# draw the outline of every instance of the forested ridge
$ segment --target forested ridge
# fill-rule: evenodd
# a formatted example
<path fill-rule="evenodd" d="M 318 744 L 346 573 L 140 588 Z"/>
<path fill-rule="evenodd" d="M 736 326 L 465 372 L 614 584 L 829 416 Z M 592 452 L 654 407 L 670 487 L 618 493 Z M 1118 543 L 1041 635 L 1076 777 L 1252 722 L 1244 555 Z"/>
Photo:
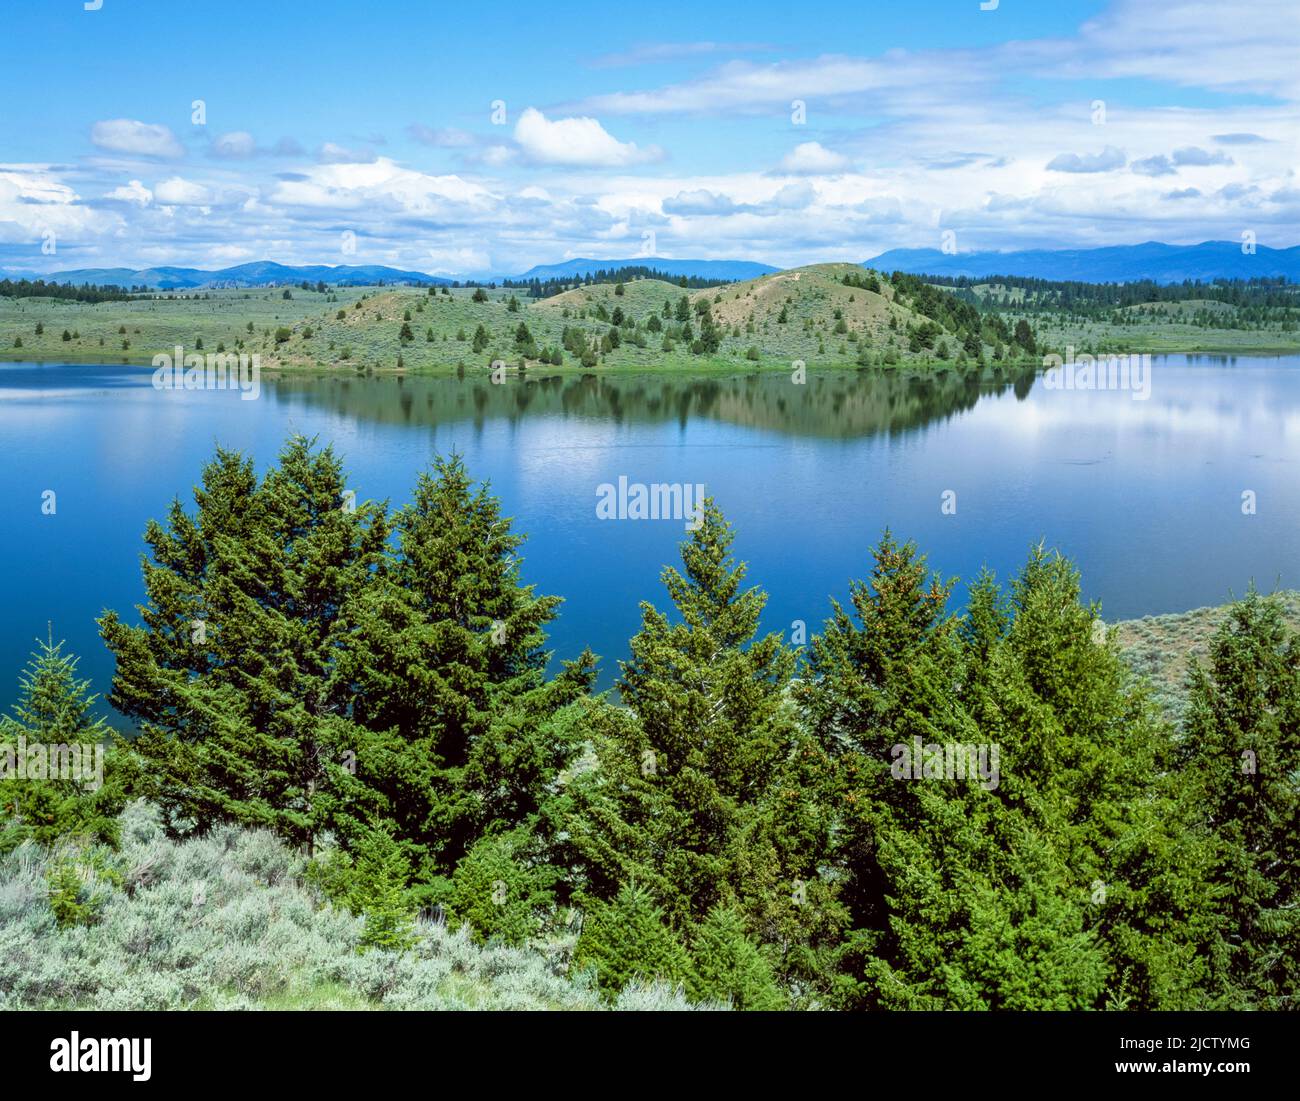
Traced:
<path fill-rule="evenodd" d="M 1189 667 L 1184 711 L 1172 719 L 1125 665 L 1069 561 L 1039 544 L 1013 579 L 977 578 L 965 610 L 951 609 L 952 580 L 933 574 L 918 548 L 887 531 L 804 646 L 759 630 L 766 594 L 747 583 L 742 540 L 712 501 L 647 601 L 614 695 L 594 693 L 596 657 L 587 651 L 553 664 L 545 632 L 560 603 L 525 582 L 520 535 L 458 457 L 438 458 L 401 509 L 354 497 L 334 451 L 295 437 L 260 478 L 248 456 L 218 449 L 187 507 L 179 500 L 144 532 L 146 601 L 138 616 L 106 612 L 99 627 L 118 664 L 109 701 L 138 727 L 136 738 L 114 742 L 101 788 L 51 778 L 4 784 L 0 853 L 51 852 L 47 905 L 63 929 L 91 928 L 101 919 L 87 866 L 121 881 L 122 808 L 143 798 L 171 838 L 235 837 L 241 828 L 268 830 L 302 855 L 301 880 L 363 923 L 361 950 L 401 954 L 414 943 L 417 916 L 439 915 L 486 947 L 538 945 L 562 927 L 579 929 L 567 967 L 607 999 L 654 981 L 680 988 L 688 1000 L 751 1009 L 1293 1009 L 1300 958 L 1300 640 L 1270 599 L 1252 591 L 1217 629 L 1206 661 Z M 72 659 L 51 641 L 36 653 L 0 742 L 96 742 L 105 734 Z M 997 771 L 951 777 L 932 764 L 978 746 Z M 924 746 L 914 771 L 900 772 L 900 751 Z M 17 981 L 0 965 L 0 1000 Z"/>

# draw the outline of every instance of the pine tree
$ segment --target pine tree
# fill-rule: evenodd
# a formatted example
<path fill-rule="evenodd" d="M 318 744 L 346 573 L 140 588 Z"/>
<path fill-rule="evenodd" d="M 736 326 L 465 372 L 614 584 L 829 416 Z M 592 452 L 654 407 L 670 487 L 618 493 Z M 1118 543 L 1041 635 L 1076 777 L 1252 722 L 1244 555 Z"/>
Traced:
<path fill-rule="evenodd" d="M 1208 883 L 1216 890 L 1215 982 L 1229 1008 L 1295 1009 L 1295 992 L 1300 983 L 1300 785 L 1300 636 L 1287 627 L 1275 602 L 1252 591 L 1233 607 L 1211 642 L 1208 668 L 1194 663 L 1189 675 L 1190 698 L 1180 756 L 1202 824 L 1214 844 Z"/>
<path fill-rule="evenodd" d="M 716 907 L 697 928 L 691 948 L 695 981 L 690 992 L 696 1000 L 703 1002 L 728 1002 L 737 1010 L 770 1011 L 785 1008 L 786 1000 L 775 980 L 770 967 L 755 944 L 747 935 L 744 921 L 738 913 L 726 907 Z"/>
<path fill-rule="evenodd" d="M 696 986 L 689 954 L 679 938 L 666 924 L 661 910 L 655 905 L 651 893 L 629 882 L 609 902 L 590 901 L 584 913 L 583 924 L 572 966 L 575 972 L 592 970 L 599 988 L 612 998 L 633 981 Z"/>
<path fill-rule="evenodd" d="M 410 873 L 408 859 L 384 823 L 362 835 L 358 842 L 351 888 L 347 900 L 354 911 L 366 919 L 359 949 L 375 948 L 391 951 L 401 951 L 409 947 L 414 940 L 411 922 L 414 906 L 406 891 Z"/>
<path fill-rule="evenodd" d="M 832 995 L 840 1005 L 891 1008 L 1082 1008 L 1096 1004 L 1106 984 L 1106 962 L 1076 873 L 1057 852 L 1056 832 L 1063 828 L 1026 779 L 1032 755 L 1050 749 L 1040 738 L 1026 747 L 1023 731 L 1052 726 L 1050 709 L 1034 698 L 1004 637 L 1009 631 L 1003 603 L 987 576 L 973 589 L 973 616 L 961 622 L 944 611 L 952 583 L 930 578 L 913 544 L 899 546 L 887 532 L 876 551 L 871 583 L 851 586 L 852 617 L 836 603 L 823 634 L 814 640 L 801 697 L 811 727 L 832 765 L 832 784 L 839 806 L 828 863 L 843 874 L 842 897 L 854 927 L 844 944 Z M 1001 758 L 998 778 L 925 771 L 894 771 L 918 743 L 949 753 L 962 746 L 984 747 L 986 765 L 996 745 Z"/>
<path fill-rule="evenodd" d="M 347 609 L 349 648 L 340 658 L 340 677 L 349 685 L 356 772 L 344 778 L 334 814 L 345 834 L 365 828 L 364 816 L 354 817 L 358 797 L 375 797 L 374 812 L 393 822 L 396 836 L 412 846 L 418 883 L 449 874 L 477 840 L 492 831 L 513 827 L 540 814 L 556 774 L 578 750 L 578 736 L 556 724 L 558 713 L 586 693 L 594 678 L 594 658 L 587 652 L 546 680 L 545 627 L 554 617 L 560 598 L 539 595 L 521 581 L 518 549 L 522 543 L 486 486 L 475 487 L 460 457 L 436 458 L 432 473 L 420 476 L 411 503 L 396 515 L 397 555 Z"/>
<path fill-rule="evenodd" d="M 186 817 L 204 824 L 220 819 L 267 827 L 293 841 L 309 844 L 326 825 L 331 804 L 324 791 L 344 773 L 344 752 L 351 744 L 352 687 L 338 674 L 338 660 L 349 644 L 347 610 L 381 568 L 389 527 L 384 505 L 356 505 L 333 449 L 314 451 L 311 441 L 296 436 L 259 483 L 250 460 L 222 448 L 204 470 L 193 517 L 174 500 L 166 527 L 151 521 L 144 535 L 153 557 L 142 564 L 148 604 L 141 609 L 144 627 L 130 627 L 111 611 L 100 620 L 101 634 L 118 661 L 110 702 L 140 724 L 135 746 L 152 781 L 148 793 L 162 806 L 173 826 Z"/>
<path fill-rule="evenodd" d="M 751 855 L 744 852 L 746 833 L 755 821 L 775 767 L 786 757 L 794 740 L 793 717 L 784 700 L 795 658 L 777 635 L 755 637 L 766 595 L 758 588 L 741 589 L 746 567 L 731 560 L 732 531 L 711 499 L 704 504 L 700 524 L 682 548 L 684 572 L 666 567 L 662 576 L 680 621 L 674 622 L 647 602 L 642 604 L 642 629 L 631 642 L 632 660 L 622 663 L 621 696 L 629 712 L 596 713 L 592 733 L 601 766 L 580 794 L 583 809 L 574 825 L 575 841 L 586 859 L 592 892 L 608 899 L 626 883 L 636 880 L 662 906 L 672 927 L 685 930 L 691 921 L 703 919 L 716 903 L 749 893 L 739 874 Z"/>
<path fill-rule="evenodd" d="M 5 771 L 0 777 L 0 852 L 6 852 L 29 838 L 47 846 L 71 835 L 115 843 L 118 816 L 125 803 L 126 770 L 119 769 L 120 754 L 109 744 L 112 734 L 104 719 L 92 714 L 98 697 L 89 691 L 90 680 L 76 677 L 78 658 L 63 652 L 63 643 L 40 642 L 19 680 L 19 697 L 8 716 L 0 716 L 0 761 Z M 43 758 L 41 768 L 29 767 L 33 749 Z M 97 776 L 100 749 L 105 752 L 103 776 Z M 28 760 L 19 763 L 20 750 Z"/>
<path fill-rule="evenodd" d="M 554 888 L 560 870 L 542 860 L 536 835 L 527 825 L 504 834 L 489 835 L 477 842 L 456 866 L 448 908 L 450 922 L 468 922 L 478 942 L 495 940 L 512 945 L 523 945 L 538 935 L 544 918 L 554 910 L 555 898 Z"/>

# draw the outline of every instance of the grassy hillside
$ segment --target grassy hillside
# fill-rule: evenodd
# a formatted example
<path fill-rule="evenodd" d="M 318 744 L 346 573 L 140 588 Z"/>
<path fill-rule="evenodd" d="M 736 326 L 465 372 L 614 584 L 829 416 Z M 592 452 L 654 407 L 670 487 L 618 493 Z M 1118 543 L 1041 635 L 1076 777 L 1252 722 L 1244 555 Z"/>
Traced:
<path fill-rule="evenodd" d="M 1100 310 L 1085 300 L 1070 308 L 1045 308 L 1026 287 L 990 282 L 970 286 L 971 293 L 982 306 L 995 306 L 1010 319 L 1026 318 L 1032 325 L 1040 343 L 1062 350 L 1072 344 L 1077 352 L 1122 354 L 1129 353 L 1293 353 L 1300 349 L 1300 329 L 1294 317 L 1300 298 L 1289 308 L 1269 308 L 1205 298 L 1144 302 Z"/>
<path fill-rule="evenodd" d="M 1230 609 L 1228 605 L 1198 608 L 1191 611 L 1119 622 L 1114 625 L 1121 652 L 1135 672 L 1149 679 L 1161 704 L 1176 715 L 1180 713 L 1186 698 L 1185 681 L 1189 661 L 1194 658 L 1203 663 L 1207 660 L 1210 640 Z M 1280 605 L 1287 623 L 1293 628 L 1300 629 L 1300 591 L 1280 591 L 1271 597 Z"/>
<path fill-rule="evenodd" d="M 306 289 L 262 288 L 163 293 L 98 304 L 38 298 L 0 298 L 0 358 L 18 360 L 149 363 L 155 354 L 173 349 L 259 353 L 264 368 L 324 368 L 355 372 L 483 370 L 497 360 L 511 367 L 715 372 L 759 368 L 789 370 L 799 361 L 810 369 L 859 366 L 918 369 L 1040 363 L 1043 348 L 1098 352 L 1294 351 L 1300 338 L 1291 319 L 1208 299 L 1147 303 L 1108 310 L 1047 308 L 1018 286 L 984 283 L 961 292 L 908 277 L 900 283 L 852 264 L 820 264 L 762 276 L 743 282 L 692 291 L 656 278 L 577 286 L 551 298 L 529 299 L 522 290 L 402 287 Z M 1010 340 L 1018 320 L 1028 321 L 1037 339 L 1034 355 Z"/>
<path fill-rule="evenodd" d="M 116 853 L 70 845 L 51 853 L 29 842 L 0 857 L 0 1009 L 178 1010 L 183 1009 L 609 1009 L 582 977 L 566 977 L 573 938 L 562 933 L 531 949 L 477 946 L 465 930 L 456 932 L 437 922 L 419 921 L 413 950 L 357 952 L 363 921 L 327 906 L 303 881 L 307 861 L 267 833 L 219 827 L 203 838 L 177 842 L 166 839 L 150 806 L 136 802 L 122 816 L 121 847 Z M 71 863 L 82 884 L 83 900 L 94 912 L 93 923 L 60 928 L 48 899 L 50 869 Z M 692 1009 L 676 992 L 657 986 L 631 986 L 617 999 L 614 1009 Z"/>
<path fill-rule="evenodd" d="M 191 350 L 259 353 L 264 367 L 325 367 L 356 371 L 482 369 L 497 359 L 510 365 L 659 370 L 773 367 L 788 370 L 800 359 L 809 367 L 878 365 L 921 366 L 964 359 L 956 334 L 938 328 L 883 279 L 877 291 L 843 284 L 844 277 L 861 280 L 870 274 L 853 264 L 813 266 L 695 292 L 656 279 L 578 287 L 551 298 L 532 300 L 506 289 L 346 288 L 325 291 L 280 288 L 152 295 L 125 302 L 91 304 L 34 298 L 0 299 L 0 354 L 2 358 L 145 363 L 179 343 Z M 990 362 L 1010 362 L 1013 350 L 986 340 L 979 347 Z M 716 347 L 699 350 L 707 316 L 716 334 Z M 909 337 L 915 328 L 929 334 L 924 346 Z"/>

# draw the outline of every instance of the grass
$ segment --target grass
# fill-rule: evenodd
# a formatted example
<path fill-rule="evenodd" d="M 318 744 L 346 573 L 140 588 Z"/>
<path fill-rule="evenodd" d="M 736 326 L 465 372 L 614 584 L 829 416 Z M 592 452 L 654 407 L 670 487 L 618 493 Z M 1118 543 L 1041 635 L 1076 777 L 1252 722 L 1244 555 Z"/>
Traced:
<path fill-rule="evenodd" d="M 91 304 L 41 298 L 0 299 L 0 361 L 111 362 L 146 364 L 180 344 L 185 351 L 257 353 L 264 370 L 322 370 L 351 373 L 486 373 L 491 362 L 547 371 L 611 370 L 621 372 L 714 374 L 771 370 L 855 368 L 862 364 L 911 372 L 970 367 L 951 333 L 942 338 L 952 358 L 945 359 L 934 350 L 908 351 L 908 327 L 924 322 L 885 279 L 877 292 L 843 284 L 845 274 L 866 275 L 856 264 L 821 264 L 763 276 L 754 280 L 691 291 L 661 280 L 637 280 L 624 285 L 622 295 L 610 284 L 577 287 L 550 299 L 530 300 L 523 292 L 498 288 L 478 293 L 466 287 L 430 293 L 418 287 L 332 288 L 322 291 L 278 287 L 153 293 L 129 301 Z M 1208 301 L 1133 306 L 1097 320 L 1066 313 L 1023 313 L 1021 290 L 987 285 L 975 289 L 987 301 L 997 303 L 1010 325 L 1027 316 L 1042 346 L 1081 353 L 1142 353 L 1281 354 L 1300 350 L 1300 333 L 1280 322 L 1248 323 L 1234 306 Z M 699 335 L 698 304 L 707 303 L 721 331 L 721 344 L 715 353 L 697 354 L 670 334 L 678 325 L 678 303 L 685 297 L 694 334 Z M 566 328 L 579 330 L 598 355 L 584 367 L 575 348 L 562 350 L 562 364 L 540 363 L 539 352 L 561 349 Z M 618 347 L 600 349 L 617 311 L 622 312 Z M 995 348 L 982 345 L 984 363 L 998 366 Z M 521 323 L 532 337 L 532 346 L 516 340 Z M 474 348 L 474 336 L 481 326 L 487 343 Z M 1038 365 L 1042 357 L 1022 357 L 1020 363 Z"/>
<path fill-rule="evenodd" d="M 473 289 L 457 288 L 433 294 L 416 287 L 340 288 L 325 291 L 267 288 L 156 293 L 124 302 L 89 304 L 48 299 L 0 299 L 0 359 L 150 364 L 154 356 L 182 345 L 186 351 L 259 353 L 263 368 L 320 368 L 365 373 L 402 369 L 409 372 L 485 371 L 493 360 L 544 367 L 515 339 L 521 322 L 526 325 L 537 350 L 560 348 L 566 327 L 581 330 L 590 343 L 609 334 L 616 307 L 623 312 L 619 347 L 599 352 L 599 367 L 623 371 L 712 372 L 763 369 L 791 370 L 797 360 L 811 368 L 856 367 L 864 345 L 875 360 L 907 368 L 927 367 L 939 361 L 931 352 L 908 352 L 906 325 L 922 320 L 910 308 L 895 301 L 892 285 L 878 293 L 842 285 L 844 272 L 864 273 L 853 265 L 817 265 L 737 284 L 692 291 L 656 279 L 628 282 L 621 295 L 609 284 L 577 288 L 550 299 L 530 300 L 521 291 L 487 290 L 486 301 L 475 301 Z M 717 353 L 699 355 L 664 332 L 677 327 L 677 304 L 686 297 L 693 331 L 700 332 L 696 304 L 707 301 L 723 333 Z M 564 349 L 561 368 L 579 369 L 579 355 Z M 472 342 L 480 325 L 488 338 L 476 352 Z"/>
<path fill-rule="evenodd" d="M 1227 614 L 1229 605 L 1200 608 L 1186 612 L 1118 622 L 1114 626 L 1120 651 L 1133 670 L 1150 681 L 1157 701 L 1175 718 L 1180 715 L 1186 702 L 1185 680 L 1190 660 L 1207 662 L 1210 641 Z M 1287 622 L 1293 629 L 1300 630 L 1300 591 L 1281 590 L 1270 597 L 1278 603 Z"/>

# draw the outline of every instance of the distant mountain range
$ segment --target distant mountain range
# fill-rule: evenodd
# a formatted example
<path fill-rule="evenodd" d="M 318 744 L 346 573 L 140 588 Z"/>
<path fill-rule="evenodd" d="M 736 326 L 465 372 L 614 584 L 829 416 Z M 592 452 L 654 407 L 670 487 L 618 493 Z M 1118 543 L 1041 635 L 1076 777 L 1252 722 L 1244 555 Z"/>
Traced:
<path fill-rule="evenodd" d="M 748 261 L 724 260 L 679 260 L 657 257 L 600 260 L 592 259 L 575 259 L 556 264 L 538 265 L 520 275 L 507 277 L 515 280 L 579 278 L 597 271 L 637 266 L 650 268 L 668 275 L 716 279 L 720 281 L 738 281 L 751 279 L 780 270 L 769 265 Z"/>
<path fill-rule="evenodd" d="M 1150 279 L 1161 283 L 1259 277 L 1282 277 L 1300 283 L 1300 246 L 1282 249 L 1259 245 L 1254 253 L 1243 253 L 1240 242 L 1209 241 L 1183 247 L 1156 242 L 1089 249 L 1033 250 L 948 254 L 936 249 L 891 249 L 865 262 L 863 266 L 885 271 L 982 278 L 998 274 L 1099 283 Z M 164 290 L 222 286 L 250 287 L 309 282 L 366 284 L 395 283 L 444 285 L 451 279 L 378 265 L 292 266 L 263 261 L 215 270 L 180 267 L 80 269 L 55 273 L 44 278 L 59 282 L 144 286 Z M 753 279 L 782 269 L 753 261 L 672 259 L 657 257 L 606 259 L 583 258 L 536 266 L 519 275 L 493 277 L 520 280 L 579 279 L 597 271 L 636 266 L 651 268 L 668 275 L 732 281 Z"/>
<path fill-rule="evenodd" d="M 215 270 L 180 267 L 159 267 L 136 270 L 125 268 L 82 269 L 58 272 L 46 277 L 50 281 L 65 283 L 130 286 L 142 285 L 155 289 L 168 290 L 220 286 L 249 287 L 323 281 L 328 285 L 345 284 L 409 283 L 443 285 L 452 280 L 378 265 L 340 266 L 309 265 L 288 266 L 268 261 L 261 261 Z"/>
<path fill-rule="evenodd" d="M 1243 253 L 1241 242 L 1209 241 L 1194 245 L 1181 246 L 1152 242 L 1135 245 L 1085 249 L 950 253 L 932 249 L 893 249 L 868 260 L 864 266 L 887 272 L 897 270 L 909 273 L 980 278 L 993 275 L 1013 275 L 1055 280 L 1074 280 L 1093 283 L 1138 281 L 1146 278 L 1161 283 L 1259 277 L 1283 277 L 1300 283 L 1300 246 L 1284 249 L 1258 246 L 1253 254 Z"/>
<path fill-rule="evenodd" d="M 323 282 L 328 285 L 395 283 L 430 285 L 450 284 L 452 279 L 378 265 L 350 266 L 288 266 L 264 260 L 216 270 L 181 267 L 158 267 L 135 270 L 127 268 L 92 268 L 61 271 L 44 277 L 49 281 L 64 283 L 129 286 L 143 286 L 160 290 L 196 289 L 206 287 L 246 287 Z M 576 259 L 553 265 L 539 265 L 522 274 L 493 278 L 520 280 L 582 277 L 599 270 L 631 266 L 645 266 L 673 276 L 696 276 L 721 282 L 748 279 L 780 269 L 748 261 L 676 260 L 654 257 L 604 260 Z"/>

